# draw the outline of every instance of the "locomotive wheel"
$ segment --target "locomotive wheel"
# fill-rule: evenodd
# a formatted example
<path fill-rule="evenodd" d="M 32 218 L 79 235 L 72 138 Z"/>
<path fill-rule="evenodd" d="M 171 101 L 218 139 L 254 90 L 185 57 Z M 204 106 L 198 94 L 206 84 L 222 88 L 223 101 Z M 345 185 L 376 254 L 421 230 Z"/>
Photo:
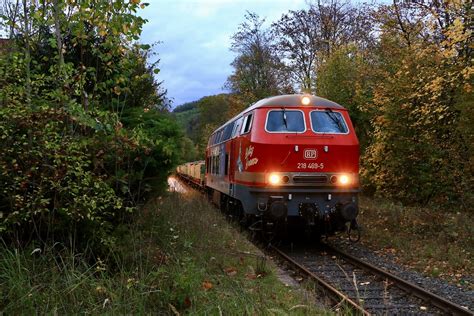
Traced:
<path fill-rule="evenodd" d="M 250 235 L 250 239 L 254 241 L 262 240 L 262 233 L 264 225 L 261 217 L 251 216 L 253 215 L 249 215 L 245 218 L 247 218 L 247 224 L 248 224 L 245 228 L 249 229 Z"/>
<path fill-rule="evenodd" d="M 276 223 L 264 220 L 263 223 L 263 228 L 261 233 L 263 242 L 267 244 L 270 244 L 275 237 L 276 235 Z"/>
<path fill-rule="evenodd" d="M 239 218 L 239 222 L 241 230 L 241 232 L 248 229 L 252 223 L 252 217 L 251 215 L 243 214 L 241 212 L 241 216 Z"/>
<path fill-rule="evenodd" d="M 311 241 L 316 243 L 319 244 L 321 242 L 322 234 L 320 230 L 316 229 L 315 228 L 312 232 L 311 239 Z"/>
<path fill-rule="evenodd" d="M 349 241 L 350 241 L 353 243 L 355 243 L 359 241 L 361 237 L 361 231 L 360 227 L 355 219 L 351 221 L 351 222 L 347 229 L 347 233 Z"/>
<path fill-rule="evenodd" d="M 227 217 L 231 221 L 236 222 L 241 220 L 242 218 L 242 208 L 240 202 L 231 198 L 227 198 L 225 205 L 225 213 Z"/>
<path fill-rule="evenodd" d="M 267 243 L 269 244 L 278 240 L 282 238 L 287 240 L 288 234 L 288 228 L 289 228 L 288 224 L 287 219 L 281 219 L 276 221 L 272 220 L 264 220 L 264 222 L 262 234 L 262 240 Z"/>

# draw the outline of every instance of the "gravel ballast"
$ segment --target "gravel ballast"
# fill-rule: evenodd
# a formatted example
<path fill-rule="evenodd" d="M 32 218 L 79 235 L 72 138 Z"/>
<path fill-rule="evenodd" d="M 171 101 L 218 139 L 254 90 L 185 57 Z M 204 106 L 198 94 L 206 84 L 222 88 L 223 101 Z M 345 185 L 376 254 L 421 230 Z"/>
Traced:
<path fill-rule="evenodd" d="M 417 271 L 410 270 L 395 262 L 394 257 L 389 254 L 380 255 L 360 243 L 351 243 L 345 238 L 332 238 L 328 241 L 333 246 L 372 264 L 388 271 L 431 292 L 447 299 L 457 304 L 467 308 L 471 311 L 474 311 L 474 291 L 462 287 L 451 284 L 441 279 L 432 277 L 425 276 Z"/>

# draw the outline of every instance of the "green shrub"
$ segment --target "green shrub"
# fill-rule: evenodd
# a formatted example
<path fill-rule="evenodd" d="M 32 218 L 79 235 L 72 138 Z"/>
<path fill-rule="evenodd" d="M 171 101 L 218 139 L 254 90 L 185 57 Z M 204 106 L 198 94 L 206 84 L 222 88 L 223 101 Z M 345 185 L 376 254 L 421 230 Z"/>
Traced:
<path fill-rule="evenodd" d="M 95 170 L 93 159 L 96 153 L 90 151 L 90 146 L 85 135 L 89 134 L 97 138 L 105 132 L 99 132 L 81 123 L 71 124 L 76 118 L 63 110 L 43 107 L 33 111 L 20 106 L 7 106 L 0 109 L 0 138 L 2 138 L 0 156 L 0 232 L 14 238 L 18 242 L 27 241 L 33 237 L 43 240 L 52 238 L 60 240 L 68 234 L 74 226 L 91 236 L 91 242 L 100 241 L 105 242 L 108 223 L 123 207 L 123 202 L 115 193 L 113 189 L 106 181 L 106 177 Z M 76 129 L 83 130 L 83 134 L 75 133 Z"/>
<path fill-rule="evenodd" d="M 22 245 L 42 243 L 45 247 L 58 242 L 75 247 L 79 251 L 89 249 L 100 252 L 113 242 L 117 227 L 133 218 L 133 212 L 152 190 L 163 189 L 181 146 L 181 135 L 167 117 L 150 108 L 167 108 L 166 92 L 154 77 L 159 71 L 151 46 L 137 43 L 144 20 L 136 14 L 139 4 L 135 2 L 112 3 L 107 1 L 44 3 L 40 6 L 26 2 L 15 8 L 28 28 L 16 27 L 0 51 L 0 239 Z M 134 121 L 123 126 L 120 118 L 125 111 Z M 0 16 L 0 24 L 13 22 L 6 16 Z M 98 8 L 93 16 L 84 13 Z"/>
<path fill-rule="evenodd" d="M 88 247 L 99 252 L 114 241 L 111 233 L 117 223 L 127 220 L 134 209 L 153 188 L 163 188 L 166 178 L 172 167 L 179 146 L 175 143 L 180 137 L 166 119 L 160 120 L 152 115 L 145 122 L 155 127 L 138 125 L 131 131 L 121 127 L 121 123 L 108 112 L 85 113 L 79 106 L 70 105 L 67 109 L 53 108 L 46 103 L 35 110 L 19 105 L 10 104 L 0 108 L 0 219 L 0 232 L 3 237 L 18 244 L 24 244 L 34 240 L 49 242 L 70 242 L 71 236 L 76 248 Z"/>
<path fill-rule="evenodd" d="M 134 108 L 130 108 L 125 110 L 121 119 L 125 128 L 131 131 L 132 138 L 142 146 L 139 152 L 139 159 L 135 158 L 133 167 L 136 171 L 134 185 L 135 191 L 140 199 L 148 197 L 150 192 L 163 190 L 166 186 L 166 181 L 170 171 L 176 166 L 185 143 L 184 136 L 177 124 L 168 114 L 152 109 Z"/>

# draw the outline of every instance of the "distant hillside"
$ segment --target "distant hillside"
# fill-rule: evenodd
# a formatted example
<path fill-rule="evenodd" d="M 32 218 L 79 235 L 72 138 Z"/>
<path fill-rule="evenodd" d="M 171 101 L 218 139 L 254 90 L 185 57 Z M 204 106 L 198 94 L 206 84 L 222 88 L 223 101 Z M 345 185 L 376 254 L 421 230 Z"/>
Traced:
<path fill-rule="evenodd" d="M 200 135 L 199 131 L 200 125 L 200 112 L 198 106 L 198 101 L 193 101 L 195 102 L 190 102 L 176 107 L 172 112 L 176 119 L 178 123 L 183 129 L 186 133 L 186 135 L 196 143 Z"/>
<path fill-rule="evenodd" d="M 176 107 L 173 111 L 173 113 L 178 113 L 192 110 L 193 109 L 197 108 L 199 101 L 195 101 L 191 102 L 185 103 Z"/>

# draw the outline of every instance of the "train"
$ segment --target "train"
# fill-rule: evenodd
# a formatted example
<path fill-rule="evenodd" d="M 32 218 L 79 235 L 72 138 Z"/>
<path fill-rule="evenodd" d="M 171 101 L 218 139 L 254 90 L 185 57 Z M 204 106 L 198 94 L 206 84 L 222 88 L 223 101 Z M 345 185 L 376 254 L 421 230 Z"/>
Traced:
<path fill-rule="evenodd" d="M 313 238 L 319 238 L 343 231 L 351 232 L 358 231 L 357 217 L 359 212 L 358 202 L 359 184 L 359 142 L 347 110 L 343 106 L 321 97 L 305 94 L 294 94 L 269 97 L 256 102 L 215 130 L 210 137 L 207 146 L 204 161 L 196 161 L 177 166 L 177 175 L 195 185 L 208 194 L 210 200 L 227 214 L 238 219 L 251 230 L 263 232 L 270 235 L 295 229 L 307 233 Z"/>

